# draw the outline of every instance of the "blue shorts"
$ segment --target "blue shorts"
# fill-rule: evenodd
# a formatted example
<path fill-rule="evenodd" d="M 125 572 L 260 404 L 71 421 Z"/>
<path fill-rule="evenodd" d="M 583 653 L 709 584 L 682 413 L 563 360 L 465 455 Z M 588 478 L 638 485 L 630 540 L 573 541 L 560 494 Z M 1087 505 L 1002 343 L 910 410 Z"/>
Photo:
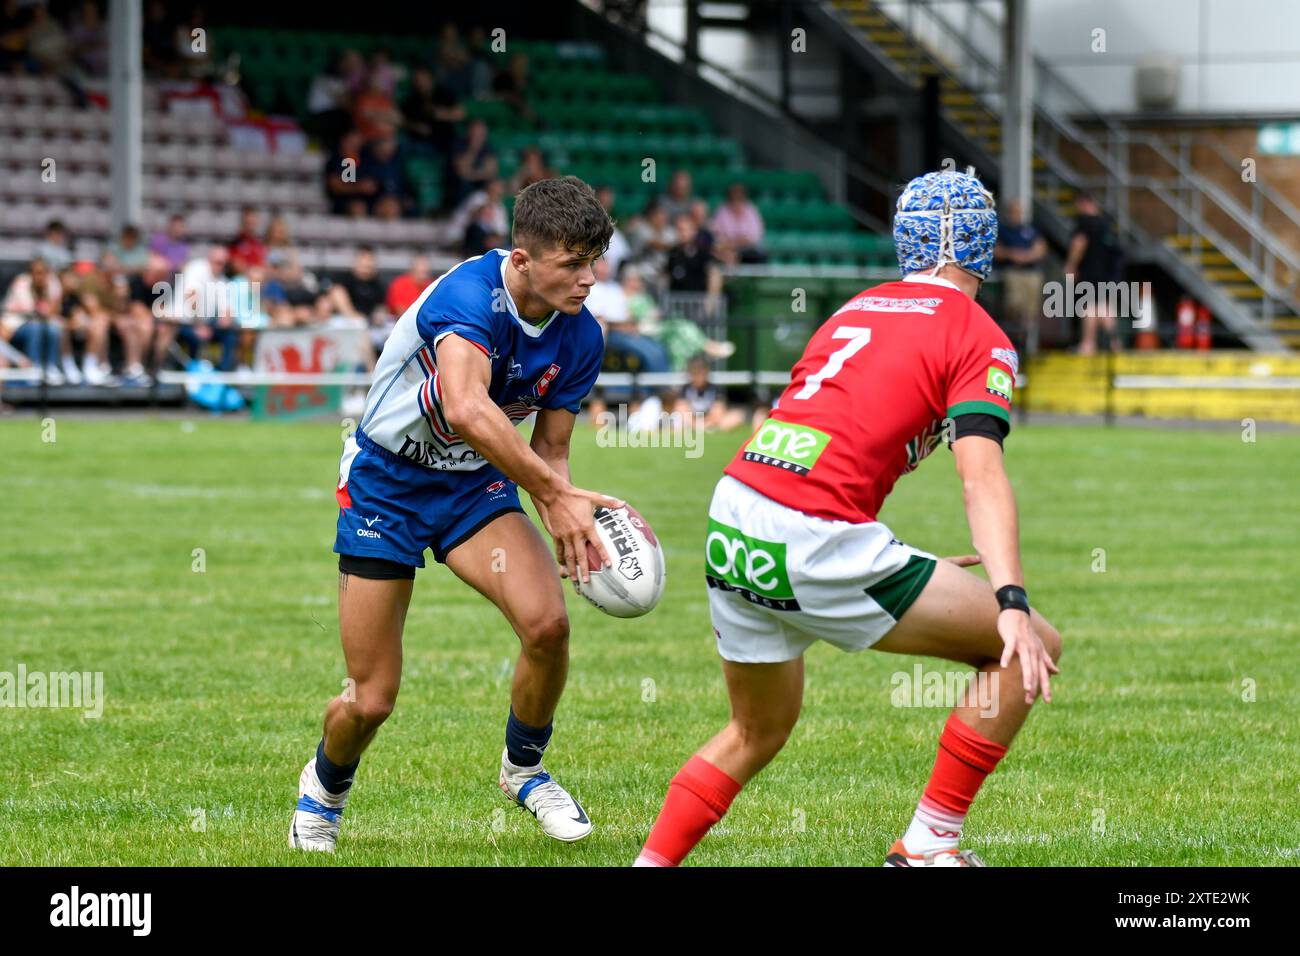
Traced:
<path fill-rule="evenodd" d="M 471 472 L 434 471 L 413 463 L 379 446 L 359 431 L 355 436 L 358 448 L 340 478 L 337 494 L 340 506 L 334 552 L 344 555 L 379 558 L 413 567 L 425 567 L 423 551 L 431 547 L 436 562 L 445 563 L 446 555 L 498 516 L 512 512 L 522 512 L 516 484 L 489 463 Z"/>

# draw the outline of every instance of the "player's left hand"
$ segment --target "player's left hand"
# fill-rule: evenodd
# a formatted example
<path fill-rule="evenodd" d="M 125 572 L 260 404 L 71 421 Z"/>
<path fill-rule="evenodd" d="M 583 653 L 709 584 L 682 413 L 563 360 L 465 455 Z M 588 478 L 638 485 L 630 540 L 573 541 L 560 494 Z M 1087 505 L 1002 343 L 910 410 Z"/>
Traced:
<path fill-rule="evenodd" d="M 1059 673 L 1059 668 L 1052 660 L 1032 626 L 1029 615 L 1018 609 L 1008 608 L 1000 612 L 997 621 L 997 630 L 1005 645 L 1000 663 L 1003 668 L 1008 667 L 1013 659 L 1018 655 L 1023 681 L 1026 705 L 1032 705 L 1041 690 L 1044 701 L 1050 703 L 1050 673 Z"/>

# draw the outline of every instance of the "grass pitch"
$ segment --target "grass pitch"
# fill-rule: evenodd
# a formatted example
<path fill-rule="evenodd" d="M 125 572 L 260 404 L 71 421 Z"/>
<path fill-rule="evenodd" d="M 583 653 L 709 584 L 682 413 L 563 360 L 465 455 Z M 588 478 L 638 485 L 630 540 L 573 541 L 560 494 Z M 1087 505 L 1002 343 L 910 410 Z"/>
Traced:
<path fill-rule="evenodd" d="M 707 612 L 701 545 L 711 487 L 745 434 L 708 435 L 697 459 L 678 449 L 598 448 L 594 429 L 580 424 L 573 445 L 576 483 L 627 498 L 649 519 L 668 551 L 668 594 L 652 616 L 627 622 L 605 617 L 570 592 L 572 668 L 546 765 L 582 801 L 596 825 L 591 838 L 571 846 L 549 840 L 495 788 L 517 641 L 494 609 L 434 562 L 419 574 L 406 632 L 404 682 L 395 712 L 363 759 L 336 856 L 294 854 L 285 843 L 298 773 L 318 742 L 322 710 L 345 676 L 337 635 L 334 483 L 343 432 L 334 423 L 280 425 L 218 420 L 57 420 L 55 439 L 34 418 L 0 421 L 0 486 L 6 490 L 0 553 L 0 672 L 103 672 L 105 704 L 98 720 L 73 709 L 0 707 L 0 865 L 628 865 L 641 845 L 676 768 L 728 715 Z M 963 841 L 993 865 L 1294 864 L 1300 854 L 1300 625 L 1294 611 L 1300 433 L 1262 432 L 1249 444 L 1235 426 L 1197 431 L 1034 425 L 1012 430 L 1007 465 L 1018 495 L 1028 594 L 1066 639 L 1053 705 L 1038 704 L 1016 744 L 974 804 Z M 930 770 L 946 708 L 891 706 L 891 677 L 918 659 L 871 653 L 847 655 L 821 644 L 809 653 L 805 712 L 786 750 L 743 794 L 689 861 L 695 865 L 876 865 L 906 825 Z M 942 448 L 896 488 L 881 517 L 901 539 L 942 555 L 971 550 L 951 456 Z"/>

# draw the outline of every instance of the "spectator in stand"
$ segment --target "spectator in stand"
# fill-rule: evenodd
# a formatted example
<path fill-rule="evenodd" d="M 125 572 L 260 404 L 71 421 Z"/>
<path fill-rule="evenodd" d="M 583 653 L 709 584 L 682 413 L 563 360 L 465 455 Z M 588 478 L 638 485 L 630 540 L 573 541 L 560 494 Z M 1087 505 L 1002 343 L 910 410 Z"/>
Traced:
<path fill-rule="evenodd" d="M 1012 338 L 1021 354 L 1032 355 L 1037 351 L 1039 327 L 1042 314 L 1044 276 L 1041 265 L 1047 251 L 1045 239 L 1024 215 L 1024 206 L 1020 199 L 1014 198 L 1007 203 L 1005 214 L 999 218 L 998 235 L 994 253 L 995 262 L 1001 266 L 1004 282 L 1003 317 L 1011 326 Z"/>
<path fill-rule="evenodd" d="M 25 72 L 27 68 L 27 33 L 31 19 L 31 8 L 19 0 L 5 0 L 0 10 L 0 72 L 6 75 Z M 9 350 L 9 364 L 21 364 L 20 360 L 14 358 L 15 352 L 1 338 L 0 340 Z M 26 357 L 22 356 L 22 361 L 26 361 Z"/>
<path fill-rule="evenodd" d="M 149 250 L 162 256 L 167 260 L 169 268 L 174 275 L 180 273 L 190 258 L 190 247 L 187 237 L 186 220 L 182 214 L 177 213 L 170 217 L 165 231 L 157 233 L 150 239 Z"/>
<path fill-rule="evenodd" d="M 506 67 L 498 72 L 492 81 L 492 92 L 495 97 L 508 104 L 520 118 L 530 123 L 537 121 L 537 116 L 528 103 L 528 59 L 525 53 L 515 52 L 510 58 Z"/>
<path fill-rule="evenodd" d="M 27 53 L 31 64 L 35 67 L 35 71 L 47 76 L 64 77 L 70 68 L 68 38 L 59 21 L 50 15 L 45 3 L 39 2 L 32 5 L 30 23 L 27 29 Z"/>
<path fill-rule="evenodd" d="M 388 220 L 399 219 L 405 213 L 414 210 L 414 191 L 406 176 L 403 158 L 399 151 L 396 135 L 388 135 L 371 142 L 362 152 L 361 166 L 366 177 L 377 184 L 372 199 L 371 212 L 379 218 Z"/>
<path fill-rule="evenodd" d="M 498 161 L 496 153 L 489 141 L 487 124 L 480 119 L 472 119 L 468 125 L 465 136 L 453 147 L 452 176 L 446 192 L 452 204 L 457 204 L 472 192 L 483 187 L 498 175 Z"/>
<path fill-rule="evenodd" d="M 31 261 L 27 272 L 19 274 L 12 280 L 0 309 L 0 337 L 27 356 L 35 365 L 41 367 L 50 384 L 63 384 L 64 376 L 59 367 L 62 352 L 63 324 L 61 316 L 62 288 L 48 263 L 38 257 Z"/>
<path fill-rule="evenodd" d="M 111 253 L 122 273 L 126 275 L 136 274 L 143 270 L 148 260 L 149 252 L 141 242 L 139 230 L 134 225 L 126 224 L 122 228 L 117 239 L 109 242 L 106 246 L 106 252 Z"/>
<path fill-rule="evenodd" d="M 721 292 L 722 277 L 712 253 L 700 240 L 694 219 L 689 214 L 679 216 L 676 221 L 676 243 L 668 253 L 667 260 L 668 288 L 673 292 L 695 292 L 715 295 Z"/>
<path fill-rule="evenodd" d="M 364 70 L 360 56 L 355 50 L 347 50 L 340 53 L 326 69 L 314 77 L 308 92 L 307 105 L 308 116 L 304 124 L 306 131 L 324 144 L 337 143 L 352 124 L 351 102 L 353 93 L 349 87 L 349 77 L 353 75 L 358 67 Z"/>
<path fill-rule="evenodd" d="M 186 265 L 181 275 L 181 288 L 174 293 L 181 299 L 178 305 L 181 323 L 176 337 L 190 347 L 195 358 L 200 358 L 204 342 L 215 341 L 221 345 L 220 371 L 233 371 L 236 365 L 239 330 L 235 323 L 230 303 L 228 280 L 233 277 L 226 247 L 215 243 L 209 247 L 205 256 L 193 259 Z"/>
<path fill-rule="evenodd" d="M 69 47 L 74 66 L 90 77 L 99 78 L 107 75 L 109 62 L 109 42 L 108 33 L 99 9 L 99 4 L 93 0 L 85 0 L 78 9 L 76 20 L 69 33 Z"/>
<path fill-rule="evenodd" d="M 370 75 L 365 88 L 353 98 L 353 121 L 365 143 L 394 135 L 402 122 L 401 113 L 396 109 L 391 95 L 385 90 L 383 77 Z"/>
<path fill-rule="evenodd" d="M 402 105 L 404 127 L 412 144 L 418 152 L 433 153 L 445 157 L 450 153 L 455 134 L 455 125 L 465 119 L 465 110 L 449 86 L 435 84 L 433 72 L 426 65 L 417 65 L 412 72 L 411 87 Z"/>
<path fill-rule="evenodd" d="M 669 371 L 670 361 L 666 348 L 652 337 L 644 335 L 632 318 L 627 297 L 622 286 L 611 278 L 608 263 L 598 258 L 592 265 L 596 279 L 591 288 L 585 305 L 601 324 L 606 334 L 607 350 L 632 361 L 628 362 L 629 369 L 650 372 Z"/>
<path fill-rule="evenodd" d="M 323 172 L 327 197 L 331 200 L 331 210 L 336 215 L 348 215 L 358 219 L 368 214 L 371 199 L 378 190 L 378 183 L 364 173 L 360 167 L 363 139 L 359 131 L 353 129 L 345 133 L 332 155 L 326 161 Z"/>
<path fill-rule="evenodd" d="M 683 317 L 663 318 L 660 310 L 651 297 L 646 294 L 642 277 L 637 267 L 629 266 L 623 270 L 621 282 L 628 305 L 628 310 L 640 333 L 661 343 L 667 349 L 671 371 L 684 371 L 691 357 L 702 352 L 708 357 L 725 359 L 734 354 L 736 347 L 733 342 L 708 339 L 701 327 L 695 322 Z"/>
<path fill-rule="evenodd" d="M 377 274 L 374 248 L 364 244 L 359 247 L 350 273 L 332 287 L 332 299 L 339 314 L 363 320 L 369 331 L 369 341 L 376 352 L 381 350 L 395 321 L 386 308 L 385 297 L 386 289 Z"/>
<path fill-rule="evenodd" d="M 1096 294 L 1101 284 L 1122 281 L 1124 269 L 1124 254 L 1111 221 L 1102 211 L 1095 198 L 1086 191 L 1076 195 L 1077 221 L 1068 248 L 1064 272 L 1079 292 L 1090 286 L 1093 292 L 1091 303 L 1084 307 L 1082 337 L 1077 353 L 1086 355 L 1095 354 L 1099 327 L 1108 333 L 1110 351 L 1117 352 L 1122 348 L 1117 320 L 1110 307 L 1110 297 Z"/>
<path fill-rule="evenodd" d="M 505 183 L 499 179 L 492 179 L 484 188 L 472 193 L 463 200 L 449 217 L 443 237 L 444 245 L 458 247 L 465 243 L 467 230 L 485 204 L 490 207 L 490 213 L 481 221 L 490 233 L 506 234 L 509 230 L 509 215 L 504 203 Z"/>
<path fill-rule="evenodd" d="M 320 282 L 314 274 L 303 270 L 297 251 L 289 250 L 277 272 L 267 283 L 273 303 L 282 304 L 288 311 L 281 310 L 272 313 L 272 324 L 282 327 L 308 325 L 313 320 L 315 303 L 321 292 Z"/>
<path fill-rule="evenodd" d="M 174 302 L 169 310 L 164 307 L 163 295 L 171 295 L 176 272 L 170 261 L 163 254 L 151 253 L 143 271 L 128 280 L 127 313 L 132 325 L 149 329 L 148 339 L 153 339 L 149 370 L 154 373 L 160 369 L 176 336 L 178 311 Z"/>
<path fill-rule="evenodd" d="M 674 172 L 670 179 L 667 191 L 658 198 L 667 213 L 669 222 L 674 224 L 679 216 L 689 214 L 691 205 L 695 198 L 692 193 L 692 180 L 689 172 L 680 168 Z"/>
<path fill-rule="evenodd" d="M 60 219 L 52 219 L 46 225 L 42 242 L 37 247 L 36 256 L 40 258 L 56 273 L 60 273 L 72 264 L 73 254 L 67 229 Z"/>
<path fill-rule="evenodd" d="M 229 265 L 235 274 L 245 274 L 249 268 L 256 266 L 260 267 L 266 264 L 267 249 L 261 238 L 261 215 L 254 207 L 244 206 L 241 210 L 240 231 L 228 245 Z"/>
<path fill-rule="evenodd" d="M 507 184 L 507 190 L 512 195 L 517 195 L 521 190 L 534 183 L 543 179 L 556 178 L 557 172 L 546 164 L 544 154 L 539 146 L 531 145 L 523 148 L 520 152 L 519 164 L 516 171 Z"/>
<path fill-rule="evenodd" d="M 427 256 L 417 254 L 412 259 L 408 270 L 395 278 L 390 284 L 386 293 L 385 302 L 389 313 L 394 316 L 400 318 L 431 282 L 431 271 Z"/>
<path fill-rule="evenodd" d="M 125 277 L 121 275 L 116 258 L 106 251 L 100 259 L 104 269 L 97 269 L 94 262 L 81 260 L 62 274 L 64 331 L 65 336 L 63 372 L 69 383 L 97 385 L 104 384 L 109 374 L 108 351 L 109 332 L 115 317 L 125 311 Z M 75 362 L 74 339 L 82 344 L 82 368 L 78 369 Z"/>
<path fill-rule="evenodd" d="M 272 217 L 268 225 L 264 242 L 266 253 L 266 265 L 270 271 L 269 278 L 274 278 L 286 264 L 290 255 L 294 252 L 291 233 L 288 222 L 283 215 L 276 215 Z"/>
<path fill-rule="evenodd" d="M 729 186 L 726 199 L 715 212 L 710 225 L 716 244 L 716 255 L 727 264 L 766 262 L 767 257 L 762 248 L 764 233 L 763 219 L 757 208 L 747 197 L 744 184 L 734 183 Z"/>
<path fill-rule="evenodd" d="M 708 361 L 703 355 L 695 355 L 687 362 L 687 369 L 690 379 L 673 409 L 674 413 L 685 418 L 697 415 L 706 431 L 727 430 L 739 427 L 744 423 L 746 416 L 742 409 L 728 408 L 723 391 L 709 381 L 710 371 Z"/>
<path fill-rule="evenodd" d="M 715 237 L 709 226 L 709 209 L 707 201 L 697 198 L 691 202 L 688 214 L 696 228 L 697 242 L 711 254 L 715 254 Z"/>
<path fill-rule="evenodd" d="M 368 68 L 372 86 L 379 89 L 391 100 L 395 97 L 397 87 L 406 74 L 405 66 L 401 64 L 393 64 L 389 50 L 385 48 L 378 48 L 372 54 Z"/>
<path fill-rule="evenodd" d="M 501 228 L 492 203 L 484 202 L 478 207 L 466 229 L 462 246 L 463 255 L 467 258 L 481 255 L 506 243 L 506 230 Z"/>
<path fill-rule="evenodd" d="M 476 70 L 474 61 L 461 39 L 458 26 L 453 21 L 447 21 L 441 29 L 436 57 L 437 80 L 440 85 L 447 85 L 459 99 L 467 99 L 475 97 L 480 91 L 475 89 Z"/>
<path fill-rule="evenodd" d="M 485 29 L 482 25 L 476 24 L 470 29 L 466 45 L 467 51 L 471 59 L 466 70 L 469 76 L 470 98 L 479 99 L 489 94 L 495 71 L 497 56 L 491 49 Z"/>
<path fill-rule="evenodd" d="M 175 47 L 175 26 L 170 17 L 164 0 L 150 0 L 145 13 L 143 28 L 142 57 L 146 75 L 173 77 L 179 76 L 178 63 Z"/>
<path fill-rule="evenodd" d="M 628 257 L 630 250 L 628 242 L 621 229 L 616 224 L 606 251 L 603 257 L 609 265 L 610 274 L 614 276 L 620 275 L 620 267 L 623 261 Z M 615 192 L 612 186 L 602 185 L 596 191 L 597 198 L 612 220 L 615 203 Z"/>
<path fill-rule="evenodd" d="M 648 204 L 642 216 L 629 227 L 630 262 L 640 267 L 641 273 L 656 294 L 663 286 L 669 251 L 677 243 L 677 233 L 669 219 L 664 205 L 657 198 Z"/>

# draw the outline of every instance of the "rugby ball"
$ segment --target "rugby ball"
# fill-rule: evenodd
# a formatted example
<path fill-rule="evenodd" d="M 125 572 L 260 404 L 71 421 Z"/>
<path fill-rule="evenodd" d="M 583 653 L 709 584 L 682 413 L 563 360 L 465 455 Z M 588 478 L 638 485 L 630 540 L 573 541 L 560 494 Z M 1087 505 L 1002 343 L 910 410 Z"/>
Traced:
<path fill-rule="evenodd" d="M 620 618 L 631 618 L 644 615 L 654 608 L 663 594 L 666 572 L 663 551 L 653 531 L 643 517 L 628 504 L 619 509 L 595 508 L 594 518 L 597 534 L 613 564 L 601 566 L 600 557 L 594 547 L 588 544 L 588 560 L 590 571 L 589 582 L 574 581 L 575 589 L 594 606 L 609 615 Z"/>

